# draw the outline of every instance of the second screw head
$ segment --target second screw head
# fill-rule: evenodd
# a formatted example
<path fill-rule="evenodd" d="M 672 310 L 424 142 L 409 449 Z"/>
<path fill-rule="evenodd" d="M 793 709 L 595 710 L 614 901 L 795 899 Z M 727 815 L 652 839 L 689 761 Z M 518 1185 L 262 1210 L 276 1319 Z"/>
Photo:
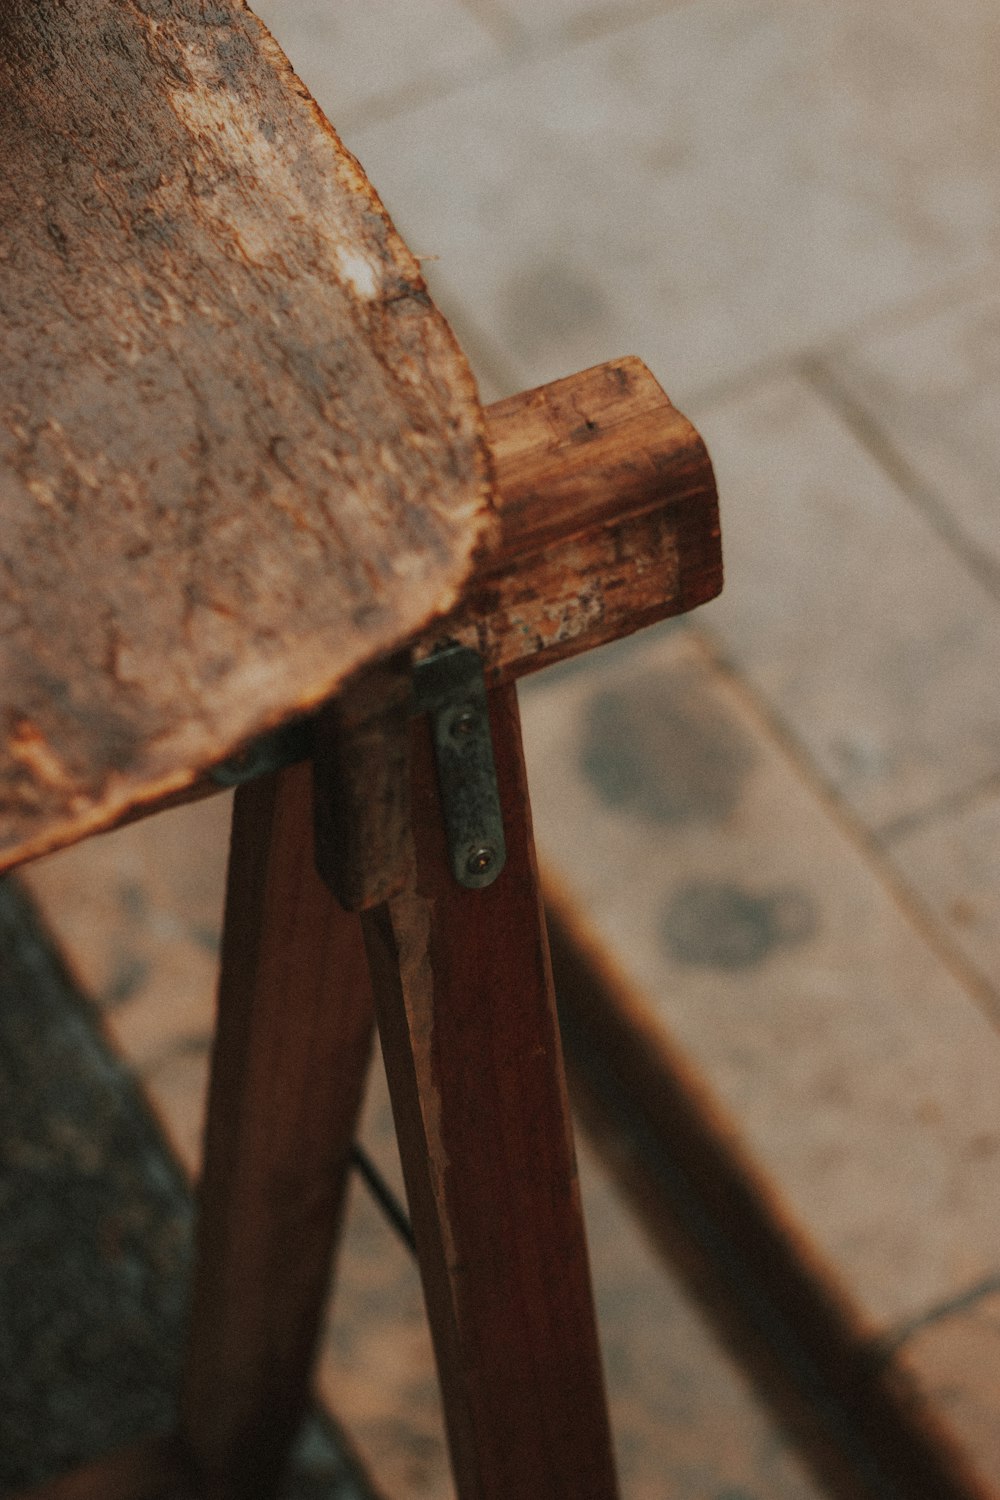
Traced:
<path fill-rule="evenodd" d="M 495 850 L 490 846 L 484 845 L 472 850 L 466 862 L 466 870 L 469 875 L 481 875 L 487 873 L 492 866 L 496 857 Z"/>

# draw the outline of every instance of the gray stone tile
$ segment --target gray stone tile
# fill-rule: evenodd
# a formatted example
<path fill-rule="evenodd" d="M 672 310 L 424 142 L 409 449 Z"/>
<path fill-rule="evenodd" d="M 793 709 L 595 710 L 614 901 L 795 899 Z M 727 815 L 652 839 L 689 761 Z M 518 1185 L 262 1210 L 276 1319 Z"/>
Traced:
<path fill-rule="evenodd" d="M 957 545 L 976 554 L 983 572 L 1000 595 L 1000 334 L 1000 294 L 987 288 L 918 318 L 871 331 L 837 351 L 827 362 L 835 379 L 862 409 L 877 438 L 887 441 L 918 497 L 942 523 L 942 531 L 953 532 Z"/>
<path fill-rule="evenodd" d="M 401 0 L 306 0 L 255 0 L 251 6 L 279 42 L 297 72 L 339 131 L 356 120 L 398 109 L 454 84 L 474 68 L 489 64 L 500 55 L 494 36 L 457 0 L 422 0 L 419 6 Z"/>
<path fill-rule="evenodd" d="M 0 1199 L 3 1215 L 3 1250 L 0 1256 L 0 1389 L 0 1491 L 9 1496 L 173 1425 L 188 1302 L 192 1205 L 184 1183 L 155 1129 L 136 1081 L 106 1047 L 97 1015 L 74 989 L 14 881 L 4 881 L 0 886 Z M 294 1474 L 281 1492 L 284 1500 L 375 1500 L 325 1427 L 312 1419 L 303 1434 Z"/>
<path fill-rule="evenodd" d="M 590 924 L 653 1026 L 668 1033 L 749 1152 L 835 1284 L 854 1305 L 859 1330 L 890 1330 L 998 1270 L 1000 1225 L 1000 1036 L 898 906 L 866 857 L 828 812 L 760 720 L 742 687 L 719 673 L 694 637 L 653 633 L 648 645 L 615 662 L 547 684 L 543 673 L 522 695 L 535 826 L 543 866 Z"/>
<path fill-rule="evenodd" d="M 890 855 L 902 879 L 915 889 L 948 938 L 972 966 L 992 992 L 997 1016 L 1000 1020 L 1000 795 L 996 789 L 961 810 L 929 818 L 925 824 L 891 843 Z"/>
<path fill-rule="evenodd" d="M 814 392 L 790 377 L 760 386 L 752 396 L 691 411 L 714 457 L 721 500 L 726 585 L 722 596 L 698 617 L 724 641 L 726 651 L 769 701 L 833 786 L 869 825 L 878 828 L 978 784 L 1000 768 L 1000 699 L 983 687 L 987 664 L 1000 660 L 1000 620 L 995 601 L 866 450 Z"/>
<path fill-rule="evenodd" d="M 428 271 L 444 310 L 458 308 L 506 353 L 522 384 L 534 384 L 617 353 L 638 352 L 679 398 L 786 356 L 983 264 L 988 235 L 955 228 L 942 207 L 940 227 L 901 209 L 889 187 L 901 165 L 894 135 L 883 144 L 878 99 L 866 96 L 864 119 L 841 96 L 830 68 L 864 73 L 870 42 L 863 25 L 847 26 L 848 1 L 827 8 L 784 0 L 753 0 L 737 7 L 718 0 L 698 0 L 545 59 L 523 64 L 397 119 L 355 131 L 349 139 L 414 247 L 441 255 Z M 917 55 L 921 102 L 936 111 L 946 139 L 954 68 L 934 73 L 900 6 L 895 5 L 878 54 L 888 71 Z M 979 166 L 957 162 L 954 174 L 971 198 L 980 191 Z M 930 172 L 938 158 L 923 130 L 918 143 Z M 968 18 L 962 37 L 982 38 Z"/>

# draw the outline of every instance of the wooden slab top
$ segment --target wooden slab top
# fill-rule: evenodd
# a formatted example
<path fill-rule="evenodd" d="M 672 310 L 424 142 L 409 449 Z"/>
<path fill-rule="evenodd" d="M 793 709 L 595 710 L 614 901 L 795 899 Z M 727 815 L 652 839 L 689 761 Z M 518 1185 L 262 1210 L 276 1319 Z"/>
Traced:
<path fill-rule="evenodd" d="M 80 836 L 187 782 L 256 733 L 326 698 L 352 670 L 399 644 L 454 601 L 491 519 L 488 462 L 478 401 L 463 358 L 373 191 L 262 27 L 238 0 L 6 0 L 0 8 L 0 329 L 0 861 L 6 863 Z"/>

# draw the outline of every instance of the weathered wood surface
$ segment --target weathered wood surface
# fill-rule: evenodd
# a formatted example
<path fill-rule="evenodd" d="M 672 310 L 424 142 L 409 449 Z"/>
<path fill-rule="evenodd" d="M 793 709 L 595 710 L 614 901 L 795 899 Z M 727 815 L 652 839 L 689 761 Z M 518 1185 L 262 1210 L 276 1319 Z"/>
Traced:
<path fill-rule="evenodd" d="M 256 19 L 236 0 L 64 0 L 58 5 L 12 0 L 0 6 L 0 321 L 4 351 L 0 420 L 0 850 L 20 859 L 76 837 L 184 784 L 251 735 L 326 697 L 353 668 L 395 646 L 453 603 L 489 514 L 481 414 L 464 360 L 373 191 Z"/>
<path fill-rule="evenodd" d="M 671 615 L 688 611 L 720 592 L 722 573 L 717 497 L 710 460 L 702 440 L 639 360 L 625 357 L 488 407 L 485 414 L 494 464 L 497 528 L 491 547 L 482 553 L 463 591 L 462 605 L 419 637 L 416 648 L 425 652 L 447 638 L 481 649 L 491 681 L 509 681 Z M 150 806 L 127 812 L 120 821 L 219 791 L 217 784 L 202 779 Z M 363 681 L 352 685 L 339 718 L 350 717 L 371 694 Z M 19 849 L 0 856 L 0 868 L 27 856 Z M 343 890 L 346 900 L 361 906 L 354 891 Z M 368 785 L 355 771 L 358 793 Z"/>
<path fill-rule="evenodd" d="M 546 937 L 539 895 L 515 686 L 491 693 L 491 719 L 508 859 L 494 885 L 474 892 L 460 887 L 451 875 L 427 719 L 413 725 L 412 876 L 402 895 L 362 916 L 371 965 L 376 1011 L 444 1402 L 453 1471 L 459 1500 L 529 1500 L 612 1500 L 617 1495 Z"/>
<path fill-rule="evenodd" d="M 316 872 L 312 851 L 312 779 L 309 765 L 299 765 L 240 788 L 236 792 L 223 943 L 218 1022 L 214 1045 L 189 1342 L 181 1406 L 181 1438 L 201 1495 L 216 1500 L 261 1500 L 275 1492 L 303 1411 L 343 1203 L 344 1188 L 373 1035 L 371 992 L 360 921 L 342 910 Z"/>
<path fill-rule="evenodd" d="M 495 467 L 499 535 L 470 578 L 458 610 L 424 636 L 424 648 L 446 637 L 478 649 L 490 681 L 509 681 L 714 598 L 722 586 L 721 548 L 716 488 L 711 463 L 702 439 L 639 359 L 626 356 L 496 403 L 486 409 L 487 436 Z"/>

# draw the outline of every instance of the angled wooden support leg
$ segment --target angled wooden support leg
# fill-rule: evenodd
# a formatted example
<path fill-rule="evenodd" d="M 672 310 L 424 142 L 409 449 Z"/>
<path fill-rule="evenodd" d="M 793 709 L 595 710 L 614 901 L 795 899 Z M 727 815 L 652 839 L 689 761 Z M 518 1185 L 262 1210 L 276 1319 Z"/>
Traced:
<path fill-rule="evenodd" d="M 426 720 L 414 723 L 413 868 L 405 891 L 363 916 L 379 1025 L 442 1388 L 459 1500 L 610 1500 L 617 1494 L 545 931 L 540 906 L 515 690 L 511 685 L 491 694 L 491 717 L 507 848 L 507 866 L 487 890 L 463 890 L 451 872 Z"/>
<path fill-rule="evenodd" d="M 350 1150 L 370 1052 L 372 1032 L 370 988 L 359 920 L 341 909 L 316 873 L 312 854 L 312 769 L 305 763 L 239 788 L 236 792 L 221 974 L 218 1024 L 213 1060 L 189 1349 L 182 1396 L 181 1436 L 202 1496 L 217 1500 L 263 1500 L 275 1492 L 302 1412 L 340 1218 Z"/>

